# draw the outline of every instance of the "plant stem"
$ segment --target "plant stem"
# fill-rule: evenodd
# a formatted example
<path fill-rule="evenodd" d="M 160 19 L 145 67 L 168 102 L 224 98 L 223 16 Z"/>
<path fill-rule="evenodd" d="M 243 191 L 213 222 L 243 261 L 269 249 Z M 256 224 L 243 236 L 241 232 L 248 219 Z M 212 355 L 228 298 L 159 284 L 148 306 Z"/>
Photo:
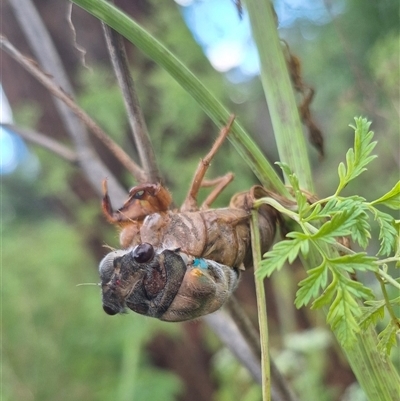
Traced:
<path fill-rule="evenodd" d="M 161 175 L 156 160 L 153 148 L 136 91 L 134 82 L 130 70 L 127 56 L 122 36 L 114 30 L 108 27 L 106 24 L 102 23 L 104 33 L 113 68 L 123 95 L 124 101 L 129 123 L 138 154 L 140 159 L 140 163 L 145 173 L 146 181 L 152 183 L 161 182 Z"/>
<path fill-rule="evenodd" d="M 255 282 L 258 314 L 260 334 L 261 352 L 262 384 L 263 401 L 271 401 L 271 391 L 270 368 L 269 348 L 268 339 L 268 327 L 266 302 L 263 278 L 261 280 L 256 274 L 258 268 L 261 262 L 261 257 L 260 240 L 258 218 L 258 211 L 256 210 L 252 212 L 251 230 L 253 262 L 255 278 Z"/>
<path fill-rule="evenodd" d="M 378 270 L 376 273 L 377 274 L 383 279 L 394 286 L 395 287 L 400 290 L 400 283 L 398 282 L 385 272 L 383 270 L 379 269 Z"/>
<path fill-rule="evenodd" d="M 375 263 L 379 265 L 386 264 L 392 262 L 399 262 L 399 257 L 393 256 L 395 257 L 391 257 L 384 259 L 377 260 Z"/>
<path fill-rule="evenodd" d="M 399 319 L 396 315 L 393 309 L 386 289 L 384 280 L 377 274 L 376 273 L 376 277 L 380 284 L 381 290 L 385 300 L 385 305 L 388 312 L 391 318 L 391 319 L 396 326 L 400 328 L 399 325 Z"/>

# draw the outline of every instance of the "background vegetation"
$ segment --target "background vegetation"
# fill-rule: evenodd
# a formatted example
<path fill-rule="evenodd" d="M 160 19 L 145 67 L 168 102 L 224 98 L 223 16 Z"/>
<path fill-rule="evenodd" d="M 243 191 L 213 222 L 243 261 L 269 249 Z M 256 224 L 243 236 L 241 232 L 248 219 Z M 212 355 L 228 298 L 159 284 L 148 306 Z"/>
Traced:
<path fill-rule="evenodd" d="M 102 220 L 97 196 L 89 187 L 77 168 L 36 147 L 32 147 L 15 172 L 2 178 L 2 221 L 3 383 L 3 397 L 7 400 L 110 400 L 173 400 L 260 400 L 260 390 L 201 322 L 172 325 L 133 315 L 111 318 L 102 312 L 98 287 L 75 287 L 78 283 L 98 282 L 96 267 L 105 250 L 102 244 L 117 245 L 117 234 Z M 313 160 L 315 184 L 319 196 L 328 196 L 337 185 L 336 168 L 353 142 L 353 131 L 347 127 L 355 115 L 364 115 L 373 122 L 379 160 L 347 190 L 372 200 L 387 191 L 399 177 L 399 44 L 398 5 L 396 1 L 367 2 L 351 0 L 328 22 L 317 24 L 301 19 L 281 34 L 301 61 L 304 80 L 316 89 L 316 95 L 312 107 L 316 119 L 324 132 L 326 158 L 321 162 L 314 149 L 308 149 Z M 272 354 L 303 400 L 363 400 L 351 372 L 325 326 L 324 319 L 306 310 L 294 311 L 292 305 L 297 283 L 304 273 L 294 265 L 291 275 L 282 271 L 266 283 L 271 333 Z M 178 204 L 182 200 L 198 160 L 207 151 L 217 131 L 194 102 L 160 69 L 136 50 L 130 48 L 133 73 L 148 126 L 164 177 Z M 65 21 L 65 3 L 60 1 L 38 1 L 37 6 L 49 29 L 78 89 L 80 103 L 113 138 L 135 155 L 127 130 L 121 99 L 106 54 L 98 22 L 80 10 L 74 8 L 73 19 L 79 42 L 87 51 L 86 61 L 92 70 L 84 69 L 74 46 L 70 29 Z M 235 86 L 212 69 L 181 19 L 175 3 L 151 1 L 117 2 L 176 53 L 238 116 L 272 162 L 278 159 L 259 79 Z M 48 95 L 7 57 L 2 55 L 2 83 L 12 104 L 18 124 L 33 127 L 61 140 L 66 139 Z M 211 177 L 233 170 L 236 180 L 218 201 L 225 206 L 233 193 L 248 188 L 257 181 L 230 145 L 226 144 L 210 170 Z M 4 34 L 25 53 L 29 52 L 8 5 L 1 3 Z M 252 273 L 248 271 L 237 294 L 251 318 L 256 321 Z M 130 177 L 117 167 L 113 159 L 107 155 L 107 164 L 130 187 L 133 183 Z M 399 353 L 393 353 L 393 360 L 399 365 Z M 94 143 L 100 154 L 105 151 L 100 144 Z M 340 2 L 326 2 L 326 7 L 333 7 Z"/>

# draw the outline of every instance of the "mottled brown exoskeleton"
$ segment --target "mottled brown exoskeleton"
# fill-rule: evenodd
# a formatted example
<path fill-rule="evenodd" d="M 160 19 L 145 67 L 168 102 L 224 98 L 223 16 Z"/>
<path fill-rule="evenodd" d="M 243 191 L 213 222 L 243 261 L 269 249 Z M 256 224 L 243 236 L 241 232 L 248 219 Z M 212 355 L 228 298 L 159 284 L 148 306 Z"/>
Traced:
<path fill-rule="evenodd" d="M 113 315 L 124 311 L 127 307 L 138 313 L 168 321 L 182 321 L 192 319 L 215 311 L 223 305 L 237 286 L 241 269 L 252 266 L 250 227 L 251 212 L 254 200 L 267 195 L 264 189 L 257 185 L 249 191 L 236 194 L 227 208 L 211 209 L 210 205 L 218 195 L 233 179 L 233 175 L 229 174 L 214 181 L 204 181 L 204 175 L 212 159 L 226 137 L 233 122 L 233 117 L 228 125 L 222 129 L 216 142 L 208 154 L 199 164 L 187 197 L 179 211 L 171 208 L 172 199 L 169 191 L 160 184 L 142 184 L 131 189 L 127 200 L 121 208 L 114 211 L 104 182 L 103 210 L 107 220 L 121 228 L 120 241 L 122 249 L 110 253 L 104 258 L 99 267 L 103 297 L 103 307 L 106 313 Z M 266 205 L 259 208 L 259 224 L 262 252 L 266 251 L 274 239 L 277 215 L 273 209 Z M 196 199 L 200 186 L 216 186 L 199 208 Z"/>

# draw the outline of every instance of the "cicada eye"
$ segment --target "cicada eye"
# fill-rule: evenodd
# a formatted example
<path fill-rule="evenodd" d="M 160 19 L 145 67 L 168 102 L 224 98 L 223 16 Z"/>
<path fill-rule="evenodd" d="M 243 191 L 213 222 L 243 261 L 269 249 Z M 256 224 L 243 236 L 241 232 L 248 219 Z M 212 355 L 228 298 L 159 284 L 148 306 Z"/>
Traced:
<path fill-rule="evenodd" d="M 153 246 L 147 243 L 144 243 L 139 245 L 132 251 L 132 255 L 135 262 L 142 263 L 146 263 L 152 260 L 155 254 Z"/>
<path fill-rule="evenodd" d="M 135 199 L 140 199 L 138 200 L 142 199 L 143 195 L 144 197 L 145 191 L 143 190 L 139 190 L 141 191 L 136 192 L 133 197 Z"/>
<path fill-rule="evenodd" d="M 115 315 L 119 313 L 119 311 L 111 308 L 109 306 L 105 305 L 103 305 L 103 309 L 106 314 L 111 315 Z"/>

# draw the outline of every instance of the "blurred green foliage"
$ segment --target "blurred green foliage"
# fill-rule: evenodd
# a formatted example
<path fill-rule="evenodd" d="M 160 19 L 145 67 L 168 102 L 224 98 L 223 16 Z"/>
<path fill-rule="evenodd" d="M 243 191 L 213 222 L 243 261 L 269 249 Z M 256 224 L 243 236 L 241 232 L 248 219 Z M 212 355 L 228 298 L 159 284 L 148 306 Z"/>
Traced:
<path fill-rule="evenodd" d="M 91 69 L 85 69 L 80 72 L 80 82 L 84 87 L 79 99 L 80 105 L 87 111 L 89 115 L 95 116 L 97 122 L 101 125 L 105 132 L 112 137 L 115 141 L 120 142 L 124 139 L 127 127 L 126 115 L 123 101 L 120 89 L 116 84 L 113 72 L 99 65 Z"/>
<path fill-rule="evenodd" d="M 235 358 L 227 349 L 223 348 L 213 354 L 212 364 L 213 370 L 211 373 L 219 383 L 219 387 L 214 396 L 215 401 L 228 401 L 236 399 L 239 393 L 240 395 L 240 401 L 261 401 L 262 399 L 260 386 L 254 383 L 248 372 Z"/>
<path fill-rule="evenodd" d="M 44 151 L 34 148 L 41 165 L 33 182 L 23 171 L 24 166 L 15 174 L 2 180 L 1 268 L 2 272 L 3 400 L 136 400 L 175 400 L 184 392 L 184 385 L 177 375 L 154 367 L 144 347 L 160 331 L 179 339 L 182 325 L 170 325 L 133 314 L 111 318 L 101 311 L 100 288 L 75 285 L 88 282 L 98 283 L 97 260 L 86 244 L 99 232 L 104 242 L 113 247 L 119 242 L 112 228 L 107 230 L 100 223 L 100 212 L 97 201 L 84 204 L 69 188 L 78 170 Z M 316 89 L 316 96 L 312 108 L 325 136 L 327 157 L 322 163 L 317 160 L 316 152 L 311 148 L 317 192 L 321 196 L 329 195 L 337 185 L 337 167 L 353 141 L 353 130 L 346 127 L 356 114 L 374 120 L 371 128 L 376 132 L 378 160 L 351 191 L 372 200 L 387 191 L 398 176 L 399 110 L 398 5 L 396 1 L 367 2 L 360 0 L 346 1 L 344 11 L 328 24 L 314 25 L 307 21 L 299 21 L 291 28 L 281 32 L 295 54 L 300 57 L 305 81 Z M 218 132 L 195 103 L 168 75 L 139 54 L 135 54 L 133 74 L 159 164 L 177 203 L 182 202 L 198 160 L 206 153 Z M 151 0 L 152 10 L 145 27 L 176 53 L 219 98 L 226 101 L 273 161 L 277 159 L 259 81 L 233 86 L 213 70 L 191 36 L 172 3 Z M 102 66 L 93 66 L 93 72 L 79 72 L 82 89 L 80 102 L 115 140 L 136 154 L 126 134 L 127 126 L 120 95 L 111 72 Z M 213 380 L 216 387 L 215 401 L 236 400 L 256 401 L 260 399 L 259 387 L 251 383 L 247 374 L 225 351 L 218 351 L 219 344 L 206 345 L 217 354 L 211 363 Z M 329 368 L 325 359 L 310 353 L 303 359 L 290 359 L 290 363 L 302 365 L 294 374 L 293 382 L 304 400 L 335 400 L 337 392 L 323 386 L 322 370 Z M 219 199 L 217 205 L 227 205 L 232 194 L 250 187 L 256 180 L 227 142 L 210 168 L 209 178 L 233 171 L 236 176 L 235 181 Z M 35 116 L 45 112 L 36 107 L 20 114 L 19 121 L 35 126 Z M 135 183 L 126 175 L 123 179 L 127 189 Z M 280 313 L 291 318 L 291 313 Z"/>
<path fill-rule="evenodd" d="M 397 89 L 400 84 L 398 5 L 396 1 L 387 0 L 378 3 L 353 0 L 346 3 L 342 12 L 327 24 L 315 25 L 306 20 L 300 21 L 291 29 L 287 30 L 284 35 L 294 53 L 300 57 L 305 82 L 314 87 L 316 91 L 312 109 L 323 130 L 326 147 L 326 159 L 321 163 L 314 161 L 315 169 L 314 174 L 318 196 L 326 197 L 337 184 L 337 180 L 334 169 L 344 157 L 352 141 L 352 131 L 348 126 L 355 116 L 363 116 L 372 122 L 371 128 L 376 134 L 375 139 L 379 142 L 375 152 L 379 158 L 369 167 L 371 174 L 367 173 L 348 189 L 368 199 L 375 199 L 390 189 L 390 184 L 398 180 L 399 162 L 398 148 L 400 135 L 399 124 L 399 94 Z M 333 9 L 336 2 L 330 2 Z M 385 176 L 385 180 L 378 179 Z"/>
<path fill-rule="evenodd" d="M 110 325 L 109 318 L 101 309 L 100 291 L 97 286 L 76 286 L 85 282 L 97 283 L 96 263 L 82 246 L 84 234 L 76 227 L 68 225 L 57 219 L 44 217 L 39 224 L 20 223 L 7 226 L 7 235 L 3 235 L 2 245 L 5 250 L 2 260 L 3 272 L 3 322 L 8 322 L 3 328 L 3 341 L 7 346 L 3 353 L 4 395 L 6 400 L 94 400 L 107 400 L 115 398 L 121 400 L 173 400 L 182 388 L 180 381 L 172 374 L 155 368 L 150 364 L 143 351 L 144 347 L 155 332 L 161 330 L 175 336 L 180 326 L 166 325 L 156 320 L 130 315 L 115 319 Z"/>

